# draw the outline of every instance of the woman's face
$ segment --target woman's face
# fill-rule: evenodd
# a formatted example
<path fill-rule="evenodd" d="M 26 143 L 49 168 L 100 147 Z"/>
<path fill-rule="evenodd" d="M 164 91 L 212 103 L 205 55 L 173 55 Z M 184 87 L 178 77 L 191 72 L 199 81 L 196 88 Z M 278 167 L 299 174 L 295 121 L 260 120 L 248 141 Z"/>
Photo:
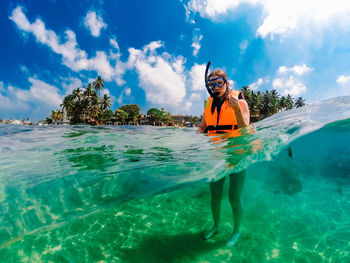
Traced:
<path fill-rule="evenodd" d="M 216 94 L 217 97 L 220 97 L 224 95 L 226 91 L 227 87 L 227 81 L 222 77 L 215 75 L 211 75 L 209 79 L 209 83 L 217 83 L 215 84 L 214 84 L 214 88 L 212 90 L 214 94 Z"/>

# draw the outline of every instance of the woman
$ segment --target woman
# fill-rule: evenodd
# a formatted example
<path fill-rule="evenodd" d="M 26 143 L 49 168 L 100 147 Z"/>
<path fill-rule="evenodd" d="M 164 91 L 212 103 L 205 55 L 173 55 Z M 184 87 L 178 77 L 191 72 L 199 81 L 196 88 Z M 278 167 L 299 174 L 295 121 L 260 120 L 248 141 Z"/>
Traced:
<path fill-rule="evenodd" d="M 219 133 L 228 132 L 245 127 L 249 124 L 250 118 L 248 105 L 240 91 L 230 90 L 228 79 L 225 72 L 221 70 L 216 70 L 210 73 L 206 83 L 211 95 L 205 103 L 204 117 L 197 131 L 201 133 Z M 232 209 L 234 226 L 233 233 L 227 242 L 227 246 L 234 246 L 239 238 L 240 232 L 240 224 L 243 213 L 243 205 L 241 197 L 243 187 L 245 179 L 245 171 L 230 174 L 229 198 Z M 206 240 L 218 233 L 219 227 L 221 202 L 225 178 L 218 181 L 210 183 L 211 197 L 211 207 L 214 224 L 212 228 L 204 233 L 204 239 Z"/>

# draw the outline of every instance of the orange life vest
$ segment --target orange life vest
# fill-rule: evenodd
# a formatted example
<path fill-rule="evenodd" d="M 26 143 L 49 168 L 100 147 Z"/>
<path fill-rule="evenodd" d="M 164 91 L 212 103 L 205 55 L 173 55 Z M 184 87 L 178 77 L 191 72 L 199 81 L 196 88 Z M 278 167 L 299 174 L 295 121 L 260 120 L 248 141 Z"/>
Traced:
<path fill-rule="evenodd" d="M 213 97 L 209 97 L 205 102 L 204 116 L 207 127 L 205 132 L 212 133 L 220 133 L 229 132 L 238 129 L 237 122 L 234 110 L 229 105 L 226 98 L 222 105 L 220 112 L 218 117 L 217 108 L 215 107 L 213 114 L 211 111 L 213 101 Z M 239 99 L 244 99 L 241 91 L 231 90 L 229 96 L 233 95 Z"/>

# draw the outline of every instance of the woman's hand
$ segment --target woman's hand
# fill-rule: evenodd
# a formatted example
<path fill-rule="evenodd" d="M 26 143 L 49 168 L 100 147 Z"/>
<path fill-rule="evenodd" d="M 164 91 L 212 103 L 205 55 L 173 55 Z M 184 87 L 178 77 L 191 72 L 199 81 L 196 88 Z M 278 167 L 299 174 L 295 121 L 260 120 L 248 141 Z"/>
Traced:
<path fill-rule="evenodd" d="M 235 112 L 239 112 L 241 110 L 240 108 L 240 104 L 238 98 L 233 95 L 231 95 L 228 100 L 228 102 L 229 106 L 233 108 Z"/>

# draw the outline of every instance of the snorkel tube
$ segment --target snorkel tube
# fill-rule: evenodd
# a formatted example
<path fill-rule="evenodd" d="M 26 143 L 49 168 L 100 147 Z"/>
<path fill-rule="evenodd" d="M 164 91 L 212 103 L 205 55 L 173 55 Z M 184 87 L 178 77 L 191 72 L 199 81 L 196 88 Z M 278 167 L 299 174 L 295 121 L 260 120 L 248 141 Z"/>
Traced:
<path fill-rule="evenodd" d="M 205 85 L 207 90 L 211 97 L 214 97 L 214 94 L 209 86 L 208 77 L 208 73 L 210 65 L 210 63 L 212 62 L 208 61 L 205 72 Z"/>

